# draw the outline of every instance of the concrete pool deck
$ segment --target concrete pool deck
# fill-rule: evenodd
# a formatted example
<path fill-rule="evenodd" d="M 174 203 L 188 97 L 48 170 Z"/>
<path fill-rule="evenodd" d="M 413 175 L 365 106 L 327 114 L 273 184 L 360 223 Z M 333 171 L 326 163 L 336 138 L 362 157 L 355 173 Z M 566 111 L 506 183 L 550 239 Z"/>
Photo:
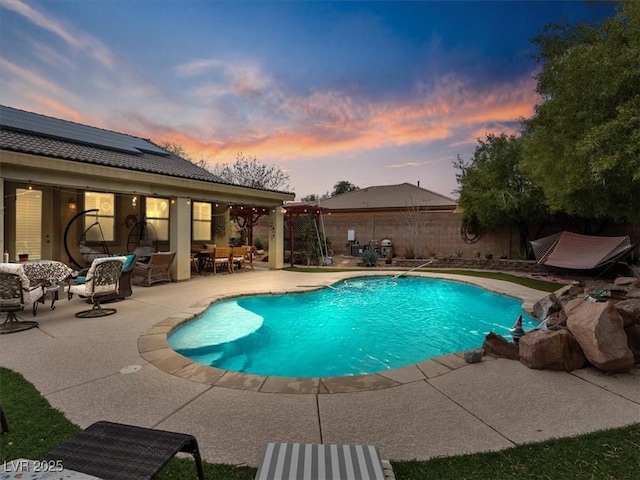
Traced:
<path fill-rule="evenodd" d="M 383 458 L 394 460 L 426 459 L 438 456 L 504 449 L 519 444 L 572 435 L 640 422 L 640 368 L 637 364 L 630 373 L 607 375 L 589 367 L 572 373 L 530 370 L 516 361 L 488 359 L 469 366 L 458 355 L 450 355 L 379 375 L 330 379 L 284 379 L 249 376 L 198 365 L 166 349 L 166 331 L 203 310 L 213 301 L 238 294 L 296 292 L 331 284 L 343 278 L 374 274 L 394 275 L 395 271 L 301 273 L 259 270 L 197 277 L 191 281 L 134 288 L 133 297 L 113 305 L 119 311 L 114 316 L 80 320 L 73 315 L 87 306 L 78 299 L 59 299 L 54 310 L 40 304 L 38 316 L 39 328 L 0 337 L 0 365 L 22 373 L 50 402 L 81 428 L 101 419 L 190 433 L 197 438 L 205 461 L 257 466 L 267 442 L 338 443 L 371 443 L 379 446 Z M 498 280 L 443 274 L 419 274 L 468 282 L 525 300 L 525 309 L 545 293 Z"/>

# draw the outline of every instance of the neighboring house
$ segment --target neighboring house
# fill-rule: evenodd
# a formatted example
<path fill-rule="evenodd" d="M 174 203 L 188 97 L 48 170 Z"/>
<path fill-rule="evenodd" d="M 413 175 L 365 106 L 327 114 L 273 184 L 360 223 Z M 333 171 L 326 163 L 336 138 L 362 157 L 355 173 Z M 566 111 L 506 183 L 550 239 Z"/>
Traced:
<path fill-rule="evenodd" d="M 391 240 L 395 254 L 402 255 L 412 250 L 417 257 L 424 257 L 428 248 L 442 252 L 446 250 L 451 242 L 459 240 L 460 217 L 456 200 L 409 183 L 403 183 L 396 185 L 371 186 L 325 199 L 319 201 L 320 206 L 330 209 L 330 215 L 323 216 L 325 230 L 335 253 L 351 253 L 353 242 L 357 242 L 361 248 L 370 243 L 380 247 L 382 240 Z M 444 234 L 453 238 L 442 238 Z M 354 253 L 360 249 L 353 249 Z"/>
<path fill-rule="evenodd" d="M 190 278 L 190 256 L 192 244 L 216 243 L 225 246 L 231 233 L 229 211 L 234 206 L 258 207 L 269 210 L 268 220 L 271 225 L 269 267 L 283 268 L 282 224 L 283 220 L 282 203 L 295 197 L 291 193 L 257 189 L 227 184 L 208 171 L 141 138 L 28 112 L 0 105 L 0 206 L 5 215 L 0 216 L 0 249 L 13 260 L 21 253 L 28 253 L 30 259 L 43 258 L 70 261 L 64 243 L 65 233 L 73 255 L 78 252 L 79 240 L 95 249 L 107 247 L 110 253 L 124 253 L 136 245 L 152 240 L 157 249 L 177 251 L 176 260 L 172 266 L 173 279 L 178 281 Z M 80 217 L 68 228 L 69 222 L 81 212 L 93 209 L 91 214 Z M 100 228 L 90 228 L 97 220 Z"/>

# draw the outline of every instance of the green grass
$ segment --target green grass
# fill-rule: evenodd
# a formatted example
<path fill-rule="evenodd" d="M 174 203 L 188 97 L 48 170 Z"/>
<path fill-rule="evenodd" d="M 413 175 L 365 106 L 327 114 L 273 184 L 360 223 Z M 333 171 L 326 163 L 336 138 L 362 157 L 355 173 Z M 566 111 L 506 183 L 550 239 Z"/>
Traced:
<path fill-rule="evenodd" d="M 472 276 L 507 281 L 538 290 L 548 292 L 552 292 L 560 288 L 562 285 L 553 282 L 499 272 L 489 271 L 461 270 L 425 269 L 415 270 L 421 272 L 444 273 L 465 276 Z M 307 273 L 337 272 L 371 271 L 373 270 L 365 268 L 359 269 L 345 269 L 321 267 L 288 267 L 284 270 L 296 272 Z"/>
<path fill-rule="evenodd" d="M 558 439 L 515 447 L 504 451 L 433 459 L 429 461 L 415 461 L 393 462 L 397 480 L 466 479 L 595 479 L 628 480 L 640 478 L 640 423 L 631 426 L 603 431 L 571 438 Z M 19 374 L 0 366 L 0 402 L 9 420 L 10 433 L 0 436 L 0 462 L 20 458 L 36 459 L 79 431 L 78 427 L 65 418 L 61 412 L 51 407 L 35 388 Z M 257 472 L 255 468 L 204 463 L 205 477 L 210 480 L 252 480 Z M 158 478 L 163 479 L 195 479 L 195 468 L 191 460 L 179 458 L 171 461 Z"/>

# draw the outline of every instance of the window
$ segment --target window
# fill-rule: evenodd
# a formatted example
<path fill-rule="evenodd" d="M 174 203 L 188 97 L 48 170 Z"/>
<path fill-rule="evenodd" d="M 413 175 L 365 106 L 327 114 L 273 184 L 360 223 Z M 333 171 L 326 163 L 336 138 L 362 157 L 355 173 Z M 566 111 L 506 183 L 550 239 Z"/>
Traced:
<path fill-rule="evenodd" d="M 98 209 L 98 212 L 91 212 L 85 216 L 85 241 L 90 242 L 115 241 L 115 194 L 96 192 L 85 192 L 84 204 L 86 210 Z"/>
<path fill-rule="evenodd" d="M 41 258 L 42 236 L 42 191 L 30 189 L 24 189 L 16 188 L 16 215 L 15 238 L 15 255 L 28 254 L 30 260 L 36 260 Z"/>
<path fill-rule="evenodd" d="M 193 241 L 211 241 L 212 223 L 212 206 L 210 203 L 200 202 L 193 202 Z"/>
<path fill-rule="evenodd" d="M 148 197 L 146 200 L 146 216 L 147 224 L 151 225 L 156 235 L 156 240 L 161 241 L 169 241 L 169 199 Z"/>

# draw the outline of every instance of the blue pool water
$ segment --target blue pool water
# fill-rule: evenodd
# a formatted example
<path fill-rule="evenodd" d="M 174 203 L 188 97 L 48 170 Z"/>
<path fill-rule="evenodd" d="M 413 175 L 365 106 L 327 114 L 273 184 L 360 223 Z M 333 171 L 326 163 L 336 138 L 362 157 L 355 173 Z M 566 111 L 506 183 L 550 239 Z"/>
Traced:
<path fill-rule="evenodd" d="M 524 313 L 519 300 L 496 294 L 475 286 L 456 282 L 413 277 L 364 277 L 336 283 L 333 287 L 306 293 L 241 297 L 213 304 L 199 317 L 179 327 L 170 334 L 168 341 L 173 349 L 197 362 L 228 370 L 268 376 L 310 377 L 325 377 L 372 373 L 417 363 L 433 357 L 481 346 L 489 331 L 510 338 L 509 331 L 519 315 L 523 314 L 525 331 L 538 324 Z"/>

